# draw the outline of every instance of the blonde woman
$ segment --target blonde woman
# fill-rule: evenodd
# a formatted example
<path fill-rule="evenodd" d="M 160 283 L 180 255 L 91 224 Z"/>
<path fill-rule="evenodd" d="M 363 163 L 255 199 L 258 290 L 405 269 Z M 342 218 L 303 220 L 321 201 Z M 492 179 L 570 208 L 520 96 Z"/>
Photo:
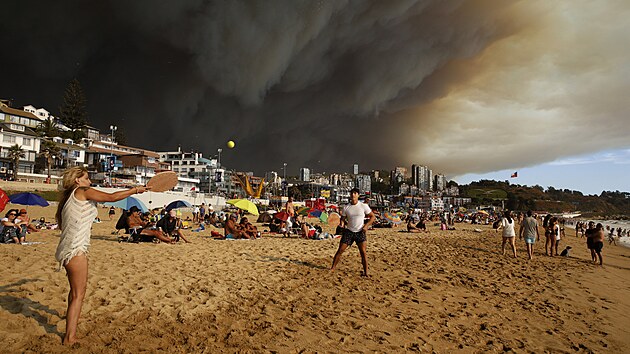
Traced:
<path fill-rule="evenodd" d="M 59 227 L 62 231 L 59 244 L 56 253 L 56 259 L 59 263 L 59 268 L 65 267 L 70 286 L 70 291 L 68 297 L 68 307 L 66 317 L 66 333 L 63 340 L 63 344 L 70 345 L 76 342 L 76 331 L 87 283 L 88 267 L 87 253 L 90 243 L 91 227 L 94 219 L 98 213 L 95 202 L 112 202 L 120 200 L 137 193 L 144 193 L 148 188 L 141 186 L 113 193 L 106 193 L 90 188 L 91 182 L 89 178 L 87 169 L 83 167 L 74 167 L 65 171 L 63 175 L 62 196 L 58 206 L 56 216 Z"/>

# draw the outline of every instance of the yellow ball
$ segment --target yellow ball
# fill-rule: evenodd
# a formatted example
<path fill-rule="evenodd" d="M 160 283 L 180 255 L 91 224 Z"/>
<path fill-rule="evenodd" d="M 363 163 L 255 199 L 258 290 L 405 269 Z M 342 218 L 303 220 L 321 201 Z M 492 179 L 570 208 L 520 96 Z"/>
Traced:
<path fill-rule="evenodd" d="M 235 144 L 234 141 L 231 140 L 227 142 L 227 147 L 230 148 L 234 148 Z"/>

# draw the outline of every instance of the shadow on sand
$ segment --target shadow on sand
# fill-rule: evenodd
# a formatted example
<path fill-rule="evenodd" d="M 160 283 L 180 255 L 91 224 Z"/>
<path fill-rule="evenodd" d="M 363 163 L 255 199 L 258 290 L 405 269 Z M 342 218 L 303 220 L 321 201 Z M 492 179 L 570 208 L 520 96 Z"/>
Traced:
<path fill-rule="evenodd" d="M 41 279 L 24 279 L 14 283 L 0 286 L 0 307 L 13 314 L 23 315 L 35 319 L 46 331 L 48 333 L 56 334 L 62 337 L 62 334 L 57 331 L 56 325 L 49 323 L 47 318 L 39 312 L 44 312 L 54 316 L 61 317 L 58 312 L 38 302 L 30 300 L 31 299 L 16 297 L 9 294 L 13 292 L 20 292 L 21 290 L 15 288 L 27 283 L 41 281 Z"/>

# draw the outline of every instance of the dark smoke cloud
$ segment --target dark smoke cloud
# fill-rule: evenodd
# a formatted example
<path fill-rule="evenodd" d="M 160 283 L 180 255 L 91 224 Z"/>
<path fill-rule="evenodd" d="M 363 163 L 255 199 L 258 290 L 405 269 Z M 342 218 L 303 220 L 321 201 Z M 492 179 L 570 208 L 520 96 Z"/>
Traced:
<path fill-rule="evenodd" d="M 159 2 L 144 0 L 139 1 L 69 2 L 16 2 L 3 8 L 0 37 L 5 49 L 0 65 L 4 70 L 0 96 L 15 99 L 19 105 L 32 104 L 56 112 L 66 83 L 76 75 L 88 94 L 91 124 L 103 128 L 114 122 L 125 130 L 131 144 L 158 150 L 173 150 L 179 145 L 211 155 L 229 139 L 236 140 L 238 148 L 222 153 L 222 162 L 236 169 L 257 171 L 279 170 L 286 161 L 292 174 L 300 167 L 311 167 L 316 171 L 347 170 L 356 162 L 364 170 L 422 163 L 449 175 L 527 166 L 592 151 L 627 146 L 628 50 L 625 45 L 630 5 L 624 2 L 561 2 L 466 0 L 456 1 L 298 1 L 292 0 Z"/>

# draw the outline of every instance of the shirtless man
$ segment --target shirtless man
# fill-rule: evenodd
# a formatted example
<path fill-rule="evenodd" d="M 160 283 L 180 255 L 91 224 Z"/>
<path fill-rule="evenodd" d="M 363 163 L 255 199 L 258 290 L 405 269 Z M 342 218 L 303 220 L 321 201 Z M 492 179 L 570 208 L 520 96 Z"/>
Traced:
<path fill-rule="evenodd" d="M 598 223 L 596 227 L 594 232 L 590 233 L 589 237 L 593 239 L 592 243 L 593 245 L 593 250 L 596 254 L 599 259 L 599 264 L 603 266 L 603 257 L 601 253 L 603 247 L 605 235 L 604 229 L 602 224 Z M 596 261 L 593 262 L 596 263 Z"/>
<path fill-rule="evenodd" d="M 295 210 L 292 197 L 288 197 L 288 200 L 285 206 L 286 212 L 288 213 L 289 217 L 286 222 L 287 233 L 291 228 L 295 219 Z"/>
<path fill-rule="evenodd" d="M 226 240 L 227 239 L 239 239 L 243 238 L 248 239 L 250 238 L 246 233 L 242 231 L 236 223 L 238 217 L 235 212 L 229 216 L 225 223 L 224 230 Z"/>

